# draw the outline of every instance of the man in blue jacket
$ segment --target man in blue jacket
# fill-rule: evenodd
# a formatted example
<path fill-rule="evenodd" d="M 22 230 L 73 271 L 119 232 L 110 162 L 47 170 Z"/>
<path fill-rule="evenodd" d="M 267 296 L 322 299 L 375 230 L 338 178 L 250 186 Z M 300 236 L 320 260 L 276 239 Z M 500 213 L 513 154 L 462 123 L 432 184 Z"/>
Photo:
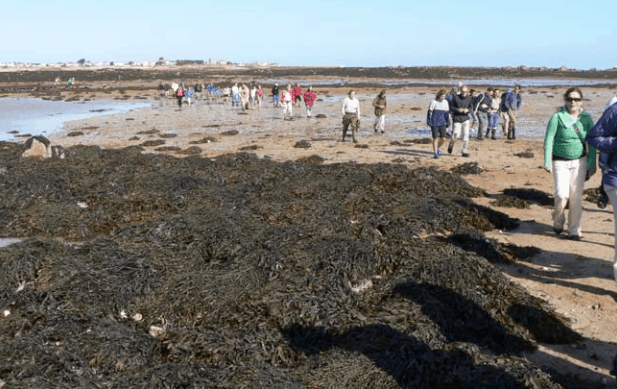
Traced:
<path fill-rule="evenodd" d="M 520 93 L 521 87 L 518 85 L 516 85 L 513 91 L 508 91 L 505 101 L 503 103 L 505 109 L 504 112 L 504 129 L 503 127 L 504 134 L 507 134 L 507 139 L 512 140 L 516 139 L 515 130 L 517 122 L 517 113 L 521 107 L 522 99 Z"/>
<path fill-rule="evenodd" d="M 589 132 L 586 139 L 590 146 L 594 147 L 600 151 L 599 164 L 602 170 L 602 183 L 613 207 L 615 230 L 615 252 L 613 269 L 615 279 L 617 283 L 617 104 L 614 103 L 606 108 L 602 116 L 596 123 Z"/>

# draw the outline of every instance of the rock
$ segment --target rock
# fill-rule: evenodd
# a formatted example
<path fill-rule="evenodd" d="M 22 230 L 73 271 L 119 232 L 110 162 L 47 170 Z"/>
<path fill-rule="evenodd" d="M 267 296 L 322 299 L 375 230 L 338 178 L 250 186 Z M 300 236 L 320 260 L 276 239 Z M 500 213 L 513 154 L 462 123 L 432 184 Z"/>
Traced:
<path fill-rule="evenodd" d="M 149 334 L 153 337 L 157 337 L 165 333 L 165 332 L 164 328 L 152 325 L 149 329 Z"/>
<path fill-rule="evenodd" d="M 22 157 L 31 157 L 50 158 L 52 155 L 52 151 L 50 145 L 50 141 L 46 138 L 42 136 L 33 136 L 26 141 L 24 145 L 25 150 L 22 154 Z"/>
<path fill-rule="evenodd" d="M 318 114 L 314 117 L 321 119 L 322 118 L 326 118 L 328 117 L 324 114 Z"/>

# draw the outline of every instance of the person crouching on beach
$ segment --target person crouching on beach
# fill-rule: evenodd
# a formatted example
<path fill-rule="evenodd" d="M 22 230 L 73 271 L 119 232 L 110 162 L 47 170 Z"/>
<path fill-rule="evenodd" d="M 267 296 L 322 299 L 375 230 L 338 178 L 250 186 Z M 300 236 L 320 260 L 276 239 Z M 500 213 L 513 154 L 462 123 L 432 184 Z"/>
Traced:
<path fill-rule="evenodd" d="M 588 134 L 586 139 L 590 146 L 594 147 L 600 151 L 599 163 L 602 170 L 602 182 L 603 188 L 613 207 L 615 249 L 613 271 L 615 280 L 617 283 L 617 104 L 617 100 L 614 96 L 608 103 L 601 117 L 591 129 Z"/>
<path fill-rule="evenodd" d="M 427 114 L 427 125 L 431 128 L 433 141 L 434 158 L 437 159 L 442 155 L 441 148 L 445 141 L 446 133 L 446 129 L 450 124 L 450 110 L 448 102 L 446 99 L 446 89 L 442 89 L 437 92 L 435 100 L 430 103 Z"/>
<path fill-rule="evenodd" d="M 588 147 L 586 138 L 593 125 L 592 117 L 582 109 L 582 91 L 576 87 L 570 87 L 565 94 L 565 106 L 551 117 L 547 127 L 544 143 L 544 170 L 553 173 L 555 192 L 554 196 L 553 225 L 555 234 L 560 236 L 566 222 L 565 209 L 569 203 L 568 228 L 568 239 L 578 240 L 582 238 L 581 220 L 582 216 L 582 198 L 585 180 L 589 170 L 590 175 L 595 173 L 596 153 L 594 147 Z"/>
<path fill-rule="evenodd" d="M 287 89 L 283 90 L 282 94 L 281 95 L 281 99 L 283 106 L 284 120 L 292 120 L 292 108 L 294 99 L 293 98 L 293 93 L 291 87 L 292 86 L 288 84 Z"/>
<path fill-rule="evenodd" d="M 304 94 L 304 99 L 307 113 L 307 117 L 311 118 L 312 114 L 312 109 L 314 105 L 314 103 L 317 97 L 315 93 L 313 91 L 312 86 L 309 86 L 307 90 Z"/>
<path fill-rule="evenodd" d="M 450 155 L 453 151 L 456 139 L 460 137 L 462 131 L 462 157 L 469 157 L 468 145 L 469 141 L 469 135 L 471 120 L 470 114 L 473 107 L 473 99 L 469 94 L 469 90 L 467 86 L 463 86 L 459 95 L 454 96 L 452 99 L 452 109 L 453 133 L 447 150 Z"/>
<path fill-rule="evenodd" d="M 374 125 L 374 130 L 376 134 L 379 130 L 383 134 L 385 131 L 385 115 L 387 103 L 386 100 L 386 89 L 382 89 L 378 96 L 373 100 L 372 105 L 375 109 L 374 111 L 376 118 Z"/>
<path fill-rule="evenodd" d="M 360 125 L 360 104 L 357 98 L 354 90 L 350 90 L 347 97 L 343 100 L 342 109 L 343 118 L 342 122 L 343 124 L 343 128 L 342 141 L 344 142 L 348 128 L 351 126 L 353 143 L 357 143 L 356 134 L 358 132 Z"/>

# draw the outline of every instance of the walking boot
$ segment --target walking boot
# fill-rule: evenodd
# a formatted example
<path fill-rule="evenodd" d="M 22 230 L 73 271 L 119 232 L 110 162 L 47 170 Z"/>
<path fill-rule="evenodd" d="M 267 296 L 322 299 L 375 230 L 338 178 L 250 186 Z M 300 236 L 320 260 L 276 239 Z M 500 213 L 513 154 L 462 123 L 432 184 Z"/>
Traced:
<path fill-rule="evenodd" d="M 516 139 L 515 130 L 514 126 L 511 130 L 511 139 L 514 140 Z"/>
<path fill-rule="evenodd" d="M 496 138 L 496 129 L 492 129 L 491 132 L 491 139 L 495 140 Z"/>

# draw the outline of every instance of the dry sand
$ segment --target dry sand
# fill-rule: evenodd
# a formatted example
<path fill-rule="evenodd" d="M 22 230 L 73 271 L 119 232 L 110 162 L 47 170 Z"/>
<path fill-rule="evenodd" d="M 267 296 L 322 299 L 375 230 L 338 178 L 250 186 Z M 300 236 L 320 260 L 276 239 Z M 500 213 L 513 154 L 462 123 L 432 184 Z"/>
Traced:
<path fill-rule="evenodd" d="M 162 145 L 145 147 L 145 152 L 163 152 L 182 157 L 178 151 L 199 152 L 201 156 L 210 157 L 242 150 L 266 158 L 283 161 L 319 154 L 328 163 L 351 161 L 362 163 L 400 163 L 412 167 L 433 165 L 448 169 L 466 162 L 477 162 L 484 170 L 481 174 L 464 176 L 470 183 L 497 197 L 507 188 L 534 188 L 553 195 L 552 176 L 541 169 L 543 151 L 541 136 L 519 136 L 515 142 L 506 142 L 500 131 L 498 140 L 471 141 L 471 158 L 460 157 L 460 141 L 454 154 L 433 160 L 431 145 L 417 142 L 429 135 L 415 134 L 409 131 L 425 129 L 426 109 L 437 88 L 419 87 L 390 90 L 385 134 L 374 134 L 372 128 L 373 117 L 370 103 L 381 87 L 357 89 L 363 112 L 359 146 L 341 142 L 340 102 L 349 88 L 315 88 L 319 99 L 312 115 L 325 114 L 326 118 L 306 118 L 304 106 L 294 107 L 294 120 L 284 122 L 282 108 L 272 108 L 268 95 L 263 108 L 243 112 L 226 104 L 207 104 L 202 101 L 179 110 L 174 99 L 159 99 L 156 95 L 156 84 L 150 82 L 152 89 L 88 93 L 78 92 L 82 99 L 153 101 L 153 108 L 136 110 L 120 115 L 98 117 L 67 123 L 63 132 L 48 137 L 54 145 L 92 144 L 114 148 L 143 144 L 147 141 L 165 141 Z M 523 221 L 518 229 L 506 232 L 492 231 L 485 235 L 503 242 L 540 248 L 542 253 L 524 261 L 502 267 L 505 274 L 534 295 L 547 301 L 559 312 L 572 319 L 571 327 L 586 339 L 581 343 L 563 346 L 543 345 L 528 358 L 542 366 L 549 364 L 562 371 L 569 371 L 599 385 L 614 385 L 614 378 L 610 376 L 613 358 L 617 352 L 617 286 L 612 274 L 612 263 L 614 238 L 612 208 L 600 209 L 593 203 L 584 201 L 583 241 L 577 242 L 556 238 L 552 231 L 551 208 L 534 205 L 527 209 L 497 207 L 491 204 L 494 198 L 474 198 L 477 203 L 491 207 Z M 537 87 L 524 89 L 524 105 L 519 115 L 525 127 L 543 130 L 549 118 L 562 101 L 561 97 L 566 88 Z M 586 98 L 585 105 L 595 121 L 613 91 L 607 88 L 582 88 Z M 586 188 L 598 187 L 601 178 L 597 175 L 586 183 Z M 310 148 L 293 147 L 302 140 L 310 142 Z M 533 152 L 534 158 L 516 157 L 516 153 Z M 67 91 L 60 94 L 67 99 L 77 92 Z M 161 147 L 172 148 L 167 151 L 155 151 Z M 234 129 L 238 135 L 225 135 Z"/>

